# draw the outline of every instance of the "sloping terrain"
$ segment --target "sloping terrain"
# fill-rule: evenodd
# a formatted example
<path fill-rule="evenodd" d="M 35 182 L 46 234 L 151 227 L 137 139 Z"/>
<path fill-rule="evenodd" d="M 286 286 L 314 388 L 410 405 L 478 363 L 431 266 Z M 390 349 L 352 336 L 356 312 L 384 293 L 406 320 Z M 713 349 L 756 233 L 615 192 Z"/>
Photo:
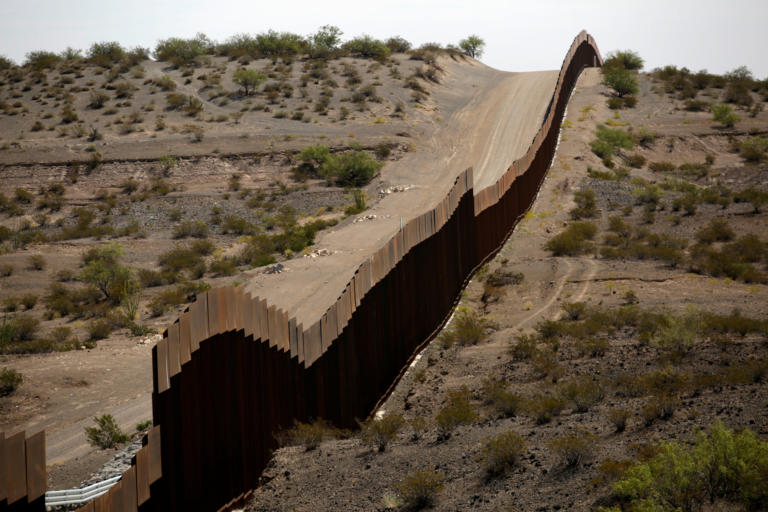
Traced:
<path fill-rule="evenodd" d="M 320 424 L 294 429 L 279 436 L 289 445 L 277 451 L 247 509 L 257 511 L 402 509 L 419 488 L 437 510 L 593 510 L 621 503 L 611 486 L 631 465 L 653 458 L 661 440 L 691 443 L 698 428 L 707 431 L 717 421 L 734 430 L 747 429 L 768 440 L 768 383 L 766 379 L 768 288 L 766 281 L 766 213 L 741 200 L 727 200 L 750 188 L 768 190 L 764 163 L 751 164 L 738 154 L 738 143 L 766 132 L 766 114 L 747 117 L 734 130 L 724 130 L 705 112 L 686 112 L 683 101 L 664 93 L 664 82 L 641 75 L 637 107 L 616 112 L 606 108 L 607 89 L 601 85 L 599 70 L 585 70 L 570 103 L 557 155 L 535 204 L 496 258 L 472 280 L 452 323 L 417 359 L 376 414 L 384 423 L 366 423 L 362 432 L 338 432 Z M 738 247 L 726 245 L 753 234 L 761 241 L 754 259 L 755 277 L 729 277 L 699 263 L 697 241 L 710 238 L 712 221 L 725 221 L 731 234 L 712 244 L 736 262 Z M 635 134 L 652 133 L 654 138 L 621 153 L 609 167 L 589 149 L 599 125 Z M 576 221 L 595 224 L 594 243 L 556 256 L 544 246 Z M 638 245 L 654 245 L 654 237 L 670 236 L 687 240 L 677 257 L 638 249 L 614 255 L 615 235 L 626 229 Z M 743 510 L 740 504 L 718 499 L 711 510 Z M 693 212 L 686 213 L 679 199 L 692 196 L 691 185 L 696 188 Z M 586 191 L 594 192 L 594 205 L 577 213 Z M 503 457 L 497 473 L 488 472 L 492 455 Z M 721 200 L 708 203 L 706 189 L 718 189 Z M 507 436 L 507 444 L 488 442 Z M 649 207 L 649 187 L 655 202 Z M 377 442 L 387 439 L 383 452 Z"/>

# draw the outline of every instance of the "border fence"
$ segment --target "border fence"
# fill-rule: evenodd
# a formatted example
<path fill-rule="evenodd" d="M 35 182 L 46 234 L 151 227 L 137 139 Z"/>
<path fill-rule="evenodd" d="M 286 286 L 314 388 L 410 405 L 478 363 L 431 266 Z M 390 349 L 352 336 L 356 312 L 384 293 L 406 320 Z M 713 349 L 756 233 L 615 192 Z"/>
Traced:
<path fill-rule="evenodd" d="M 359 266 L 334 303 L 312 325 L 304 325 L 264 299 L 243 292 L 241 287 L 225 287 L 202 293 L 176 320 L 153 349 L 153 427 L 129 469 L 109 491 L 78 510 L 86 511 L 219 510 L 244 500 L 255 487 L 277 443 L 273 434 L 297 421 L 324 418 L 341 427 L 354 427 L 356 418 L 367 417 L 405 365 L 446 322 L 462 290 L 474 271 L 495 255 L 534 200 L 554 155 L 563 116 L 572 90 L 582 69 L 603 63 L 593 38 L 583 30 L 574 40 L 564 60 L 545 119 L 525 154 L 514 162 L 496 183 L 475 193 L 471 168 L 459 174 L 446 197 L 430 210 L 406 223 L 390 240 Z M 2 468 L 0 464 L 0 511 L 3 503 Z"/>

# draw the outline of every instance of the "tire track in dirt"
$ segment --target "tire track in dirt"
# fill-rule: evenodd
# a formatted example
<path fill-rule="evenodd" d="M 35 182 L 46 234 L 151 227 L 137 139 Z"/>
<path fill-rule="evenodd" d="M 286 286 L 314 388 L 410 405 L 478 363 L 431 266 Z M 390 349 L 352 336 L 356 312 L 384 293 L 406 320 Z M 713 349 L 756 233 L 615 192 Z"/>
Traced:
<path fill-rule="evenodd" d="M 545 313 L 561 296 L 565 285 L 577 275 L 587 272 L 584 280 L 584 284 L 579 292 L 573 299 L 573 301 L 579 301 L 585 296 L 598 269 L 598 265 L 593 259 L 587 258 L 557 258 L 564 262 L 567 268 L 566 272 L 559 280 L 555 291 L 543 305 L 530 315 L 518 323 L 514 328 L 525 328 L 532 320 L 536 319 Z M 579 268 L 575 269 L 575 262 L 580 263 Z M 559 319 L 560 313 L 558 312 L 553 318 Z M 588 270 L 583 269 L 588 266 Z"/>

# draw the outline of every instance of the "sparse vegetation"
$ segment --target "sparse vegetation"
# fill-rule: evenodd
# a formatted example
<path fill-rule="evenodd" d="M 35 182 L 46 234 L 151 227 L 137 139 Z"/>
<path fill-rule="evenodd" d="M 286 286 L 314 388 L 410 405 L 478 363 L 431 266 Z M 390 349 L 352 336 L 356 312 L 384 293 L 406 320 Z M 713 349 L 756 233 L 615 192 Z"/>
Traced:
<path fill-rule="evenodd" d="M 90 444 L 95 447 L 102 449 L 109 449 L 128 441 L 131 438 L 121 430 L 114 417 L 110 414 L 105 414 L 98 417 L 94 417 L 95 427 L 85 427 L 85 434 Z"/>

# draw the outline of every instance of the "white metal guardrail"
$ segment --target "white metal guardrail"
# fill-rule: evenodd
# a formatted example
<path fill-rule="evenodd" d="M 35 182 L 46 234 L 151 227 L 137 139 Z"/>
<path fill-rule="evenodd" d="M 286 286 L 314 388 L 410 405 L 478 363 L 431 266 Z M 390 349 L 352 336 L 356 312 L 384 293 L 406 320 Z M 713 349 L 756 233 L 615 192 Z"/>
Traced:
<path fill-rule="evenodd" d="M 121 479 L 122 475 L 120 475 L 77 489 L 59 490 L 47 491 L 45 495 L 45 506 L 76 505 L 88 502 L 92 499 L 105 494 L 115 483 Z"/>

